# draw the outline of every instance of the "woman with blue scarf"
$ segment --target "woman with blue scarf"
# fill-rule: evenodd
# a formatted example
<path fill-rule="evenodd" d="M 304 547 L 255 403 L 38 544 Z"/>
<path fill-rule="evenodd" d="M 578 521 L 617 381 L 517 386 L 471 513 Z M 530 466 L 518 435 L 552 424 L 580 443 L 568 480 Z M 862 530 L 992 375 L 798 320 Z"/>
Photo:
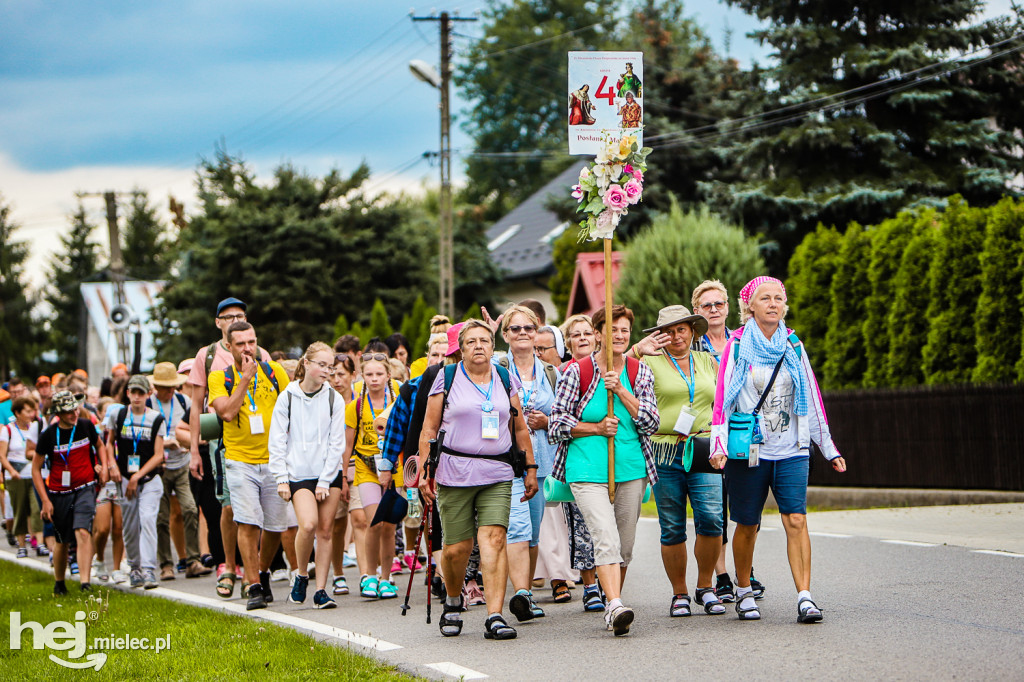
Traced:
<path fill-rule="evenodd" d="M 798 623 L 821 622 L 823 614 L 810 595 L 811 551 L 806 519 L 806 497 L 810 445 L 813 440 L 838 473 L 846 471 L 846 464 L 832 440 L 819 389 L 802 342 L 785 326 L 786 294 L 783 282 L 771 277 L 757 277 L 739 292 L 742 327 L 733 333 L 721 357 L 712 422 L 711 461 L 714 468 L 724 469 L 730 492 L 730 514 L 737 525 L 733 540 L 733 555 L 737 573 L 736 610 L 740 620 L 757 620 L 761 617 L 748 580 L 758 528 L 769 488 L 777 501 L 787 536 L 787 550 L 797 592 Z M 747 446 L 742 427 L 745 418 L 754 425 Z"/>

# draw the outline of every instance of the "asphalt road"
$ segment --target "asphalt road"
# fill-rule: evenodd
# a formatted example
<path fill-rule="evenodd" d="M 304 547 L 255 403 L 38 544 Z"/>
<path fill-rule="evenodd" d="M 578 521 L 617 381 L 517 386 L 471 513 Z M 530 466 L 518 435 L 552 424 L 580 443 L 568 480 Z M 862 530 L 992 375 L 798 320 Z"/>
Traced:
<path fill-rule="evenodd" d="M 731 609 L 725 616 L 668 617 L 671 589 L 660 562 L 657 520 L 641 520 L 635 555 L 622 597 L 637 613 L 631 635 L 618 639 L 604 629 L 602 615 L 583 613 L 578 588 L 569 604 L 554 605 L 547 589 L 536 591 L 548 616 L 518 625 L 519 637 L 515 641 L 495 642 L 483 639 L 483 606 L 464 613 L 466 625 L 460 638 L 441 638 L 437 625 L 440 609 L 435 600 L 432 625 L 425 624 L 425 589 L 417 578 L 409 615 L 400 617 L 401 598 L 383 602 L 366 601 L 354 595 L 339 597 L 339 608 L 325 612 L 286 603 L 287 583 L 275 583 L 275 604 L 255 616 L 308 630 L 321 639 L 344 638 L 409 672 L 439 679 L 488 677 L 497 680 L 656 680 L 698 676 L 708 679 L 751 679 L 1024 680 L 1024 555 L 1013 552 L 1024 535 L 1024 504 L 975 507 L 901 510 L 887 526 L 885 510 L 812 514 L 813 594 L 826 615 L 823 624 L 801 625 L 796 623 L 796 596 L 786 560 L 785 538 L 777 515 L 767 515 L 755 556 L 756 574 L 768 586 L 760 622 L 739 622 Z M 212 578 L 189 580 L 180 578 L 148 593 L 243 613 L 242 599 L 222 600 L 214 595 Z M 943 544 L 934 544 L 943 527 L 954 527 Z M 408 575 L 399 581 L 403 596 Z M 692 560 L 688 577 L 696 578 Z"/>

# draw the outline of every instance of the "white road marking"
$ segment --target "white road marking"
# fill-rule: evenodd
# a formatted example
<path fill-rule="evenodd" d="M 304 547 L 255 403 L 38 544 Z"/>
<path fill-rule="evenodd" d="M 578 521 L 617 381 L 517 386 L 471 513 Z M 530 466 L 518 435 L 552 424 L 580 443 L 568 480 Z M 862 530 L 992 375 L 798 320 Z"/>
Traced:
<path fill-rule="evenodd" d="M 1019 558 L 1024 558 L 1024 554 L 1000 550 L 972 550 L 973 553 L 977 553 L 997 556 L 1001 556 Z"/>
<path fill-rule="evenodd" d="M 835 538 L 849 538 L 853 537 L 852 535 L 826 532 L 814 531 L 809 531 L 810 536 L 826 537 Z"/>
<path fill-rule="evenodd" d="M 934 547 L 939 545 L 936 543 L 930 543 L 914 541 L 898 540 L 881 540 L 883 543 L 900 545 L 922 547 Z"/>
<path fill-rule="evenodd" d="M 488 678 L 490 676 L 456 664 L 451 662 L 438 662 L 440 663 L 425 664 L 425 667 L 435 670 L 451 677 L 468 680 Z"/>

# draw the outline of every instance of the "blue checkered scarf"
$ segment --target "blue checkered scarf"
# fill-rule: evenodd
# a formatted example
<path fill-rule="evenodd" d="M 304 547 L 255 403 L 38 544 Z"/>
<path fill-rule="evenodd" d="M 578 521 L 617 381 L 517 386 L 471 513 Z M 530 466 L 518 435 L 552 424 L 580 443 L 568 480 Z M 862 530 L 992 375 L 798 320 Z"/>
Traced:
<path fill-rule="evenodd" d="M 782 320 L 770 339 L 766 339 L 752 317 L 745 325 L 743 334 L 740 342 L 738 357 L 731 381 L 725 393 L 724 407 L 732 405 L 739 395 L 747 378 L 750 368 L 758 366 L 773 368 L 780 358 L 784 356 L 783 366 L 789 373 L 793 381 L 796 403 L 796 415 L 805 417 L 808 412 L 808 381 L 796 350 L 789 342 L 789 335 Z"/>

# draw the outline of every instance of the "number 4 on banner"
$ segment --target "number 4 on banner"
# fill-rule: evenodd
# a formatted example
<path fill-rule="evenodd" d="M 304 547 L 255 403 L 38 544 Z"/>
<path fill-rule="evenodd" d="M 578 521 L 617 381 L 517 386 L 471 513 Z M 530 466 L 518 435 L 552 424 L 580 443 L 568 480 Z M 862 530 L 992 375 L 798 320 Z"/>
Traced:
<path fill-rule="evenodd" d="M 595 95 L 595 98 L 600 99 L 608 99 L 608 106 L 614 106 L 615 104 L 616 93 L 613 87 L 609 86 L 607 91 L 603 92 L 608 80 L 607 76 L 603 76 L 600 84 Z"/>

